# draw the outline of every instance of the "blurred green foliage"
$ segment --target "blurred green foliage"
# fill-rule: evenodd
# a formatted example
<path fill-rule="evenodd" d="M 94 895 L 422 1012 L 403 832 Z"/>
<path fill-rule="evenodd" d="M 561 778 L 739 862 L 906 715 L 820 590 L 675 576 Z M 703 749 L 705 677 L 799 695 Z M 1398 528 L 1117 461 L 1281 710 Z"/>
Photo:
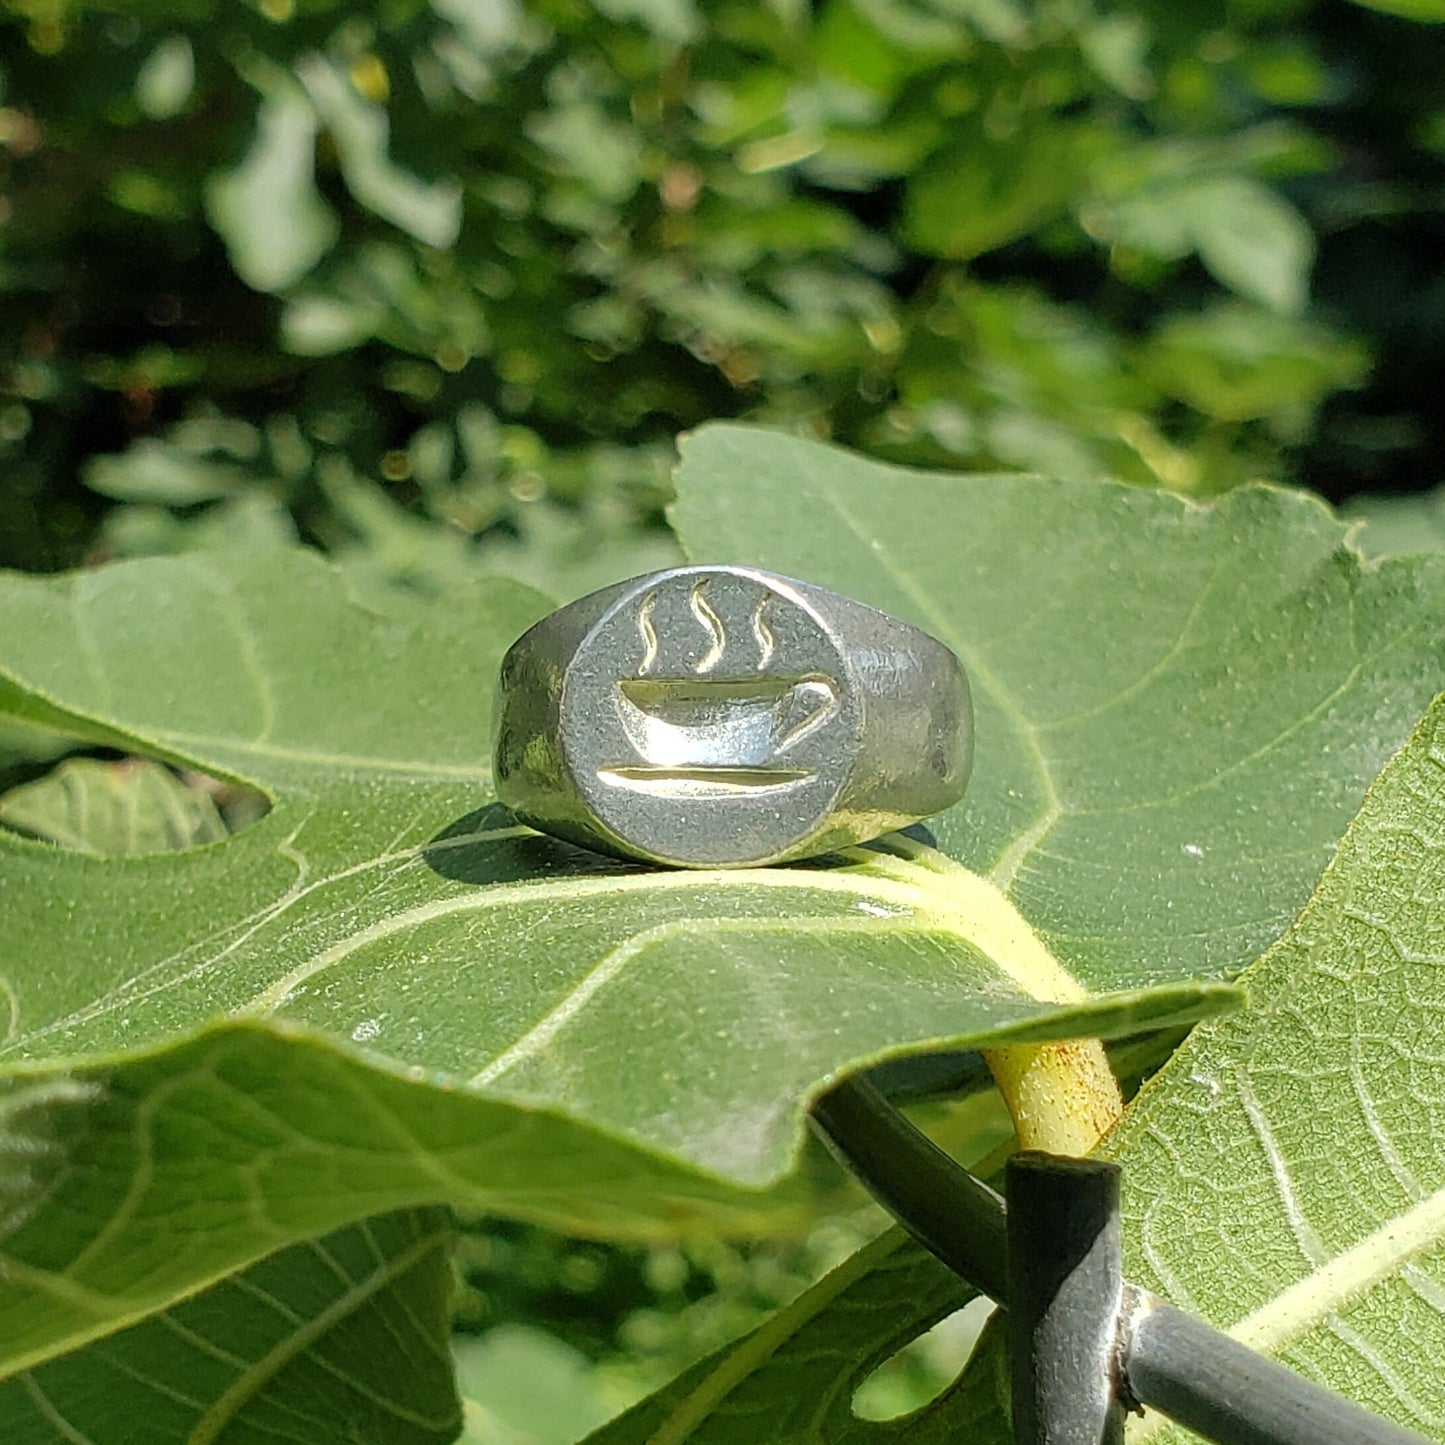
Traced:
<path fill-rule="evenodd" d="M 668 1248 L 638 1249 L 566 1239 L 540 1228 L 498 1221 L 463 1235 L 457 1262 L 466 1283 L 457 1308 L 457 1351 L 466 1356 L 473 1340 L 488 1341 L 501 1329 L 541 1329 L 595 1367 L 589 1380 L 616 1411 L 673 1378 L 696 1360 L 756 1327 L 879 1232 L 887 1220 L 876 1206 L 858 1207 L 859 1195 L 849 1194 L 850 1210 L 823 1218 L 803 1238 L 748 1245 L 698 1238 Z"/>
<path fill-rule="evenodd" d="M 1330 0 L 1144 0 L 1112 6 L 1084 0 L 597 0 L 394 0 L 361 9 L 324 0 L 152 0 L 124 6 L 78 0 L 6 0 L 0 7 L 0 168 L 5 190 L 0 280 L 0 562 L 32 568 L 201 544 L 248 545 L 299 532 L 379 579 L 435 588 L 482 561 L 567 593 L 664 559 L 670 543 L 655 523 L 676 431 L 716 415 L 766 418 L 908 461 L 1120 477 L 1203 496 L 1254 476 L 1297 479 L 1338 495 L 1373 486 L 1407 490 L 1439 480 L 1442 442 L 1428 434 L 1444 329 L 1445 31 Z"/>
<path fill-rule="evenodd" d="M 457 1259 L 460 1282 L 453 1347 L 469 1424 L 461 1445 L 565 1445 L 661 1386 L 703 1357 L 764 1323 L 878 1233 L 888 1221 L 882 1210 L 845 1181 L 819 1145 L 812 1144 L 804 1166 L 818 1173 L 819 1218 L 802 1236 L 742 1242 L 700 1238 L 650 1250 L 568 1239 L 542 1228 L 503 1221 L 474 1221 L 463 1233 Z M 905 1098 L 910 1077 L 921 1087 L 909 1111 L 935 1140 L 969 1166 L 994 1179 L 1012 1145 L 1011 1125 L 997 1092 L 979 1087 L 984 1076 L 974 1055 L 973 1090 L 952 1098 L 927 1098 L 947 1071 L 932 1071 L 927 1060 L 902 1061 L 891 1078 L 896 1098 Z M 868 1418 L 887 1418 L 917 1408 L 947 1386 L 967 1358 L 983 1318 L 976 1309 L 944 1322 L 885 1362 L 860 1388 L 858 1407 Z M 1170 1051 L 1153 1040 L 1122 1043 L 1113 1061 L 1127 1092 Z"/>

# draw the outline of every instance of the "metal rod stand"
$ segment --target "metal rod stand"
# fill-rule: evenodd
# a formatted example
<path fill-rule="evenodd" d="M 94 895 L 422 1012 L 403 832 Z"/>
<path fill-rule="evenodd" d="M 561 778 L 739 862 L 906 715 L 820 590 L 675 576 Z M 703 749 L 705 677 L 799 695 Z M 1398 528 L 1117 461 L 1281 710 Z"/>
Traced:
<path fill-rule="evenodd" d="M 1150 1406 L 1219 1445 L 1427 1445 L 1424 1440 L 1253 1351 L 1118 1276 L 1117 1214 L 1108 1192 L 1118 1188 L 1095 1163 L 1025 1155 L 1009 1175 L 1010 1205 L 934 1145 L 864 1079 L 845 1080 L 813 1105 L 813 1121 L 836 1156 L 924 1247 L 999 1304 L 1017 1303 L 1020 1319 L 1009 1322 L 1016 1367 L 1014 1390 L 1019 1445 L 1111 1445 L 1121 1437 L 1108 1434 L 1123 1407 Z M 1103 1349 L 1100 1335 L 1107 1315 L 1114 1350 Z M 1050 1202 L 1050 1182 L 1064 1197 Z M 1083 1402 L 1068 1398 L 1077 1386 Z"/>
<path fill-rule="evenodd" d="M 1122 1445 L 1125 1414 L 1116 1377 L 1122 1292 L 1122 1251 L 1119 1215 L 1119 1167 L 1106 1162 L 1029 1152 L 1012 1156 L 1007 1165 L 1008 1314 L 1015 1445 Z"/>
<path fill-rule="evenodd" d="M 864 1078 L 846 1080 L 814 1103 L 812 1117 L 833 1153 L 918 1242 L 989 1297 L 1000 1302 L 1007 1298 L 1008 1274 L 1004 1200 L 999 1194 L 960 1166 L 917 1129 Z"/>
<path fill-rule="evenodd" d="M 1129 1318 L 1126 1371 L 1128 1389 L 1137 1398 L 1206 1438 L 1231 1445 L 1422 1445 L 1421 1437 L 1397 1426 L 1242 1345 L 1146 1291 L 1127 1286 L 1125 1308 Z"/>

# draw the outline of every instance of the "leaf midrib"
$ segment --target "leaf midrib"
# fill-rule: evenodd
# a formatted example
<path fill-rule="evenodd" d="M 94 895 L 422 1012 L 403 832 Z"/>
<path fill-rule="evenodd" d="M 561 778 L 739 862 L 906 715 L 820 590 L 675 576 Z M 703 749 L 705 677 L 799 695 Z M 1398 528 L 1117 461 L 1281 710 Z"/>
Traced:
<path fill-rule="evenodd" d="M 161 746 L 173 743 L 183 748 L 217 748 L 220 752 L 275 760 L 388 775 L 398 774 L 419 782 L 434 780 L 461 780 L 483 784 L 490 784 L 491 764 L 486 760 L 465 764 L 452 764 L 416 759 L 391 759 L 369 755 L 300 748 L 270 742 L 261 736 L 253 738 L 231 738 L 174 731 L 154 733 L 154 742 Z M 201 753 L 191 760 L 202 766 L 218 764 L 220 758 Z M 143 744 L 152 741 L 147 736 L 132 729 L 126 729 Z M 269 779 L 249 779 L 254 784 L 267 783 Z"/>
<path fill-rule="evenodd" d="M 492 768 L 488 758 L 465 764 L 419 759 L 398 759 L 320 749 L 294 747 L 268 741 L 263 734 L 250 737 L 191 733 L 174 730 L 148 729 L 142 725 L 108 718 L 101 712 L 69 704 L 7 669 L 0 669 L 0 677 L 18 690 L 21 696 L 39 701 L 45 713 L 38 723 L 69 739 L 102 741 L 111 746 L 130 747 L 168 762 L 214 771 L 239 782 L 271 792 L 277 779 L 235 773 L 225 760 L 230 755 L 385 776 L 400 776 L 416 782 L 463 781 L 489 788 Z M 32 721 L 28 713 L 0 709 L 22 721 Z"/>
<path fill-rule="evenodd" d="M 440 918 L 542 901 L 564 904 L 607 895 L 648 895 L 677 890 L 723 891 L 745 887 L 773 888 L 814 895 L 839 895 L 888 907 L 900 927 L 930 929 L 956 937 L 989 958 L 1027 996 L 1044 1002 L 1077 1003 L 1092 995 L 1060 964 L 1008 898 L 989 881 L 936 850 L 896 834 L 887 840 L 891 853 L 855 848 L 847 856 L 863 868 L 833 870 L 785 868 L 666 871 L 497 883 L 478 890 L 435 899 L 381 918 L 296 965 L 235 1012 L 240 1016 L 268 1015 L 281 1008 L 297 988 L 359 949 Z M 378 864 L 373 858 L 337 874 L 297 884 L 265 908 L 225 929 L 232 941 L 210 958 L 197 960 L 195 967 L 208 967 L 311 893 Z M 118 1007 L 134 1007 L 139 994 L 99 999 L 82 1015 L 53 1021 L 10 1041 L 32 1049 L 45 1035 L 75 1028 Z M 391 860 L 503 837 L 528 836 L 531 830 L 518 826 L 445 839 L 387 856 Z M 605 958 L 547 1008 L 545 1016 L 553 1014 L 608 962 Z M 156 966 L 146 972 L 156 979 L 153 991 L 172 986 L 174 978 L 156 976 Z M 691 925 L 705 928 L 718 920 L 701 915 Z M 770 920 L 761 916 L 751 925 L 763 929 Z M 787 926 L 787 918 L 780 912 L 777 925 Z M 83 1062 L 83 1052 L 68 1061 Z"/>
<path fill-rule="evenodd" d="M 1055 960 L 1011 902 L 991 883 L 938 853 L 936 866 L 920 867 L 901 857 L 894 866 L 879 858 L 874 873 L 771 869 L 694 870 L 495 884 L 478 893 L 436 899 L 376 921 L 300 964 L 258 994 L 244 1013 L 271 1013 L 312 978 L 359 949 L 401 932 L 451 915 L 537 901 L 570 902 L 605 894 L 654 893 L 679 889 L 721 889 L 748 886 L 844 895 L 903 908 L 915 922 L 955 935 L 989 957 L 1027 996 L 1050 1002 L 1083 1002 L 1089 992 Z"/>
<path fill-rule="evenodd" d="M 1386 1221 L 1322 1267 L 1306 1275 L 1230 1327 L 1229 1334 L 1252 1347 L 1271 1354 L 1332 1312 L 1335 1308 L 1389 1278 L 1425 1250 L 1445 1239 L 1445 1188 L 1441 1188 Z"/>

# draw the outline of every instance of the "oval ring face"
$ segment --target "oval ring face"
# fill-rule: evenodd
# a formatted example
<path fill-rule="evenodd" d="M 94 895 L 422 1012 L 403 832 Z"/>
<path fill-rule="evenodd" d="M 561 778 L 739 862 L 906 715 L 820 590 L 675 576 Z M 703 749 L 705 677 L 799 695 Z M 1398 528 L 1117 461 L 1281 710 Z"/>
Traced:
<path fill-rule="evenodd" d="M 684 568 L 647 582 L 615 603 L 585 637 L 566 672 L 559 717 L 562 752 L 576 789 L 597 818 L 632 850 L 657 861 L 701 865 L 776 858 L 824 825 L 858 751 L 859 709 L 841 653 L 809 606 L 778 581 L 738 568 Z"/>

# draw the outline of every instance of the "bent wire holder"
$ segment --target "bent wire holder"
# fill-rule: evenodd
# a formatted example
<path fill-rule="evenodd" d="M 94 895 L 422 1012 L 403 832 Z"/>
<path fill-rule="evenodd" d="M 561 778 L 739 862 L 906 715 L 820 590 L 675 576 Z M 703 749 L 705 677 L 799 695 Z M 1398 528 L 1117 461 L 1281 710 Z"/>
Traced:
<path fill-rule="evenodd" d="M 865 1078 L 843 1081 L 813 1105 L 812 1120 L 836 1157 L 921 1245 L 1008 1311 L 1015 1445 L 1121 1445 L 1127 1411 L 1149 1406 L 1218 1445 L 1423 1445 L 1423 1439 L 1251 1350 L 1122 1277 L 1119 1217 L 1119 1166 L 1104 1161 L 1069 1159 L 1033 1152 L 1013 1156 L 1007 1170 L 1008 1202 L 933 1144 Z"/>

